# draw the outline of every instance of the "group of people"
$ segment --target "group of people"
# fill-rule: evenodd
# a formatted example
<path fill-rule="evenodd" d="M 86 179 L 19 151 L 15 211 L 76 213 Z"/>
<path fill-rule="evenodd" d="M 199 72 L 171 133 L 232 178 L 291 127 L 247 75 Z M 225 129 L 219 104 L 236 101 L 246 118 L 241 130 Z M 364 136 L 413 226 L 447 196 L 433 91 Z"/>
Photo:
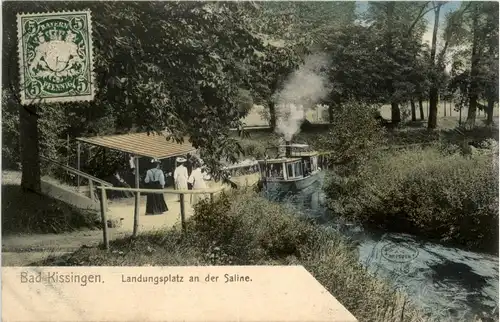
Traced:
<path fill-rule="evenodd" d="M 195 160 L 193 164 L 193 169 L 189 175 L 186 165 L 187 159 L 182 157 L 176 158 L 177 166 L 173 174 L 174 185 L 176 190 L 206 189 L 207 187 L 204 177 L 202 160 Z M 160 168 L 161 162 L 156 159 L 151 160 L 154 166 L 147 171 L 144 181 L 148 189 L 164 189 L 165 185 L 165 175 Z M 162 214 L 169 210 L 162 193 L 151 193 L 147 195 L 146 211 L 146 215 L 153 215 Z M 195 194 L 190 194 L 190 202 L 195 203 L 199 201 L 201 195 Z"/>

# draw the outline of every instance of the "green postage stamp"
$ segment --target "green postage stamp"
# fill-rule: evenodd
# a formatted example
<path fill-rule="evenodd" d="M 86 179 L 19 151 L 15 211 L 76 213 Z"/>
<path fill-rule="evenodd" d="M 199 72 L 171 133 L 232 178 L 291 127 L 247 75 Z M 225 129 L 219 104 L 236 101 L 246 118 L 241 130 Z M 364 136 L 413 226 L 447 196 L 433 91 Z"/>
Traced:
<path fill-rule="evenodd" d="M 93 57 L 91 21 L 90 11 L 61 12 L 18 14 L 17 18 L 18 30 L 18 46 L 20 69 L 20 89 L 21 103 L 25 105 L 37 103 L 88 101 L 94 100 L 95 85 L 93 71 Z"/>

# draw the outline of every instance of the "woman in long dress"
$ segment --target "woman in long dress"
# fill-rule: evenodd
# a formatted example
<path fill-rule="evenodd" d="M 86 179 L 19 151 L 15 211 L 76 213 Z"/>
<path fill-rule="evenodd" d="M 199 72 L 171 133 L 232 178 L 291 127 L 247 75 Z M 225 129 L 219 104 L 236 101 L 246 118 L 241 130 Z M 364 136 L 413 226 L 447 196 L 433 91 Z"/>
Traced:
<path fill-rule="evenodd" d="M 148 170 L 146 174 L 145 181 L 146 184 L 149 189 L 163 189 L 165 185 L 165 177 L 163 172 L 160 168 L 160 161 L 155 159 L 150 162 L 154 163 L 154 167 Z M 146 215 L 155 215 L 162 214 L 168 210 L 164 197 L 163 193 L 148 193 L 147 196 L 146 211 Z"/>
<path fill-rule="evenodd" d="M 196 163 L 192 172 L 188 180 L 188 182 L 192 184 L 193 190 L 197 190 L 206 189 L 207 187 L 206 183 L 204 179 L 204 175 L 200 163 Z M 197 194 L 192 194 L 191 197 L 191 202 L 192 204 L 196 204 L 199 200 L 203 199 L 203 195 Z"/>

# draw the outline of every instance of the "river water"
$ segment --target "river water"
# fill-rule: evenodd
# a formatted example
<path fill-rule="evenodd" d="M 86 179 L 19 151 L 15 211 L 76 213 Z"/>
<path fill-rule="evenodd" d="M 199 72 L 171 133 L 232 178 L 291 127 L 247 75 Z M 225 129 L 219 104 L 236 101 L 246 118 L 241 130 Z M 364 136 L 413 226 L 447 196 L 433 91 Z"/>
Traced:
<path fill-rule="evenodd" d="M 498 257 L 493 255 L 467 251 L 423 240 L 411 235 L 370 231 L 341 219 L 328 211 L 324 205 L 326 199 L 321 187 L 322 182 L 319 182 L 305 192 L 268 197 L 277 201 L 288 199 L 287 203 L 306 215 L 315 217 L 319 223 L 342 234 L 357 244 L 359 252 L 359 260 L 370 272 L 389 281 L 394 287 L 407 293 L 411 300 L 429 315 L 441 321 L 474 321 L 473 316 L 481 317 L 483 321 L 498 321 L 499 279 L 499 264 Z"/>

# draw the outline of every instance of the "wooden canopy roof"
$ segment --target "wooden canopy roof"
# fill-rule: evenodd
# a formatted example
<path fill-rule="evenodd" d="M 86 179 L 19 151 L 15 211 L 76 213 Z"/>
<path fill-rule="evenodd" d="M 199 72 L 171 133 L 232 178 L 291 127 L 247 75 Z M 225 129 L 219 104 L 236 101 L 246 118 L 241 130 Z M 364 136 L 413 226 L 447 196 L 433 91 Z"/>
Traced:
<path fill-rule="evenodd" d="M 131 134 L 101 136 L 86 138 L 76 138 L 77 141 L 118 151 L 132 154 L 138 156 L 162 159 L 179 156 L 183 156 L 189 153 L 195 152 L 197 150 L 188 142 L 187 138 L 184 139 L 184 143 L 180 144 L 170 140 L 167 140 L 166 136 L 153 133 L 133 133 Z"/>

